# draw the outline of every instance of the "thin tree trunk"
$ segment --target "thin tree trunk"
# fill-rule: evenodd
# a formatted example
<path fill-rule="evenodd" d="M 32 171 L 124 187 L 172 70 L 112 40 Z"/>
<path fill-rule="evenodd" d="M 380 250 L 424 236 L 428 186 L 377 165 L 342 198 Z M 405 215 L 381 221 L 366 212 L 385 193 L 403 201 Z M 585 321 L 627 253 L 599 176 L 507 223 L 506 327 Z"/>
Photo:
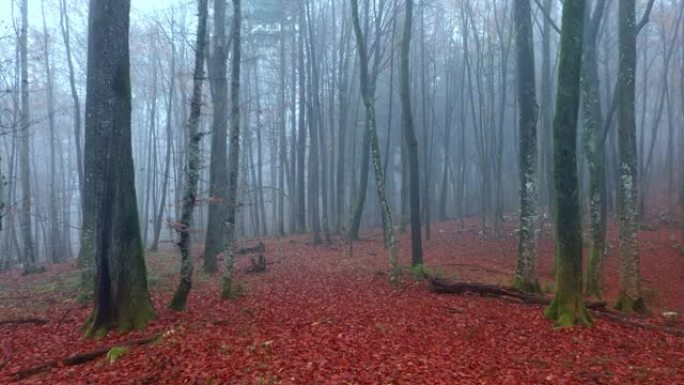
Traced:
<path fill-rule="evenodd" d="M 171 59 L 168 95 L 167 103 L 166 126 L 166 149 L 164 171 L 161 192 L 161 199 L 154 220 L 154 227 L 153 242 L 151 246 L 151 251 L 157 251 L 163 222 L 163 214 L 165 209 L 171 166 L 171 153 L 173 140 L 172 117 L 175 83 L 175 44 L 172 39 L 171 46 Z"/>
<path fill-rule="evenodd" d="M 192 98 L 190 102 L 190 116 L 187 123 L 188 137 L 188 142 L 185 171 L 185 180 L 181 216 L 177 229 L 179 237 L 178 248 L 181 254 L 180 281 L 169 306 L 173 310 L 185 310 L 188 296 L 192 287 L 192 274 L 193 270 L 192 251 L 192 240 L 193 214 L 197 200 L 197 184 L 199 177 L 200 155 L 200 143 L 202 139 L 202 135 L 199 131 L 200 116 L 202 109 L 202 84 L 204 80 L 204 53 L 207 42 L 207 0 L 198 0 L 197 40 L 195 44 L 195 68 L 193 72 L 192 91 Z"/>
<path fill-rule="evenodd" d="M 385 231 L 389 246 L 390 271 L 389 278 L 390 283 L 394 284 L 398 283 L 399 275 L 396 246 L 390 208 L 385 195 L 385 183 L 377 135 L 377 124 L 376 120 L 372 86 L 369 77 L 368 60 L 365 42 L 361 28 L 359 19 L 358 6 L 358 0 L 351 0 L 352 17 L 357 43 L 357 47 L 359 55 L 360 71 L 360 80 L 362 95 L 366 112 L 366 125 L 371 137 L 371 150 L 376 182 L 378 196 L 382 207 L 382 211 L 384 218 Z"/>
<path fill-rule="evenodd" d="M 20 127 L 21 144 L 20 149 L 20 174 L 22 195 L 21 214 L 21 231 L 23 244 L 22 257 L 25 272 L 31 272 L 36 262 L 36 254 L 34 248 L 32 232 L 31 201 L 31 190 L 30 149 L 31 141 L 30 124 L 29 101 L 28 56 L 27 38 L 28 30 L 28 0 L 21 0 L 21 14 L 22 20 L 19 41 L 21 72 L 21 104 Z"/>
<path fill-rule="evenodd" d="M 241 0 L 232 0 L 233 9 L 232 53 L 231 82 L 230 93 L 231 101 L 229 157 L 228 184 L 226 206 L 226 217 L 225 224 L 226 232 L 224 254 L 225 252 L 225 267 L 222 286 L 221 297 L 225 299 L 234 297 L 235 293 L 233 285 L 233 262 L 235 250 L 235 240 L 236 234 L 235 229 L 237 205 L 237 189 L 239 166 L 240 142 L 240 92 L 241 26 L 242 21 L 241 6 Z"/>
<path fill-rule="evenodd" d="M 406 0 L 404 27 L 402 38 L 401 51 L 401 75 L 400 80 L 402 108 L 402 121 L 403 131 L 407 149 L 406 154 L 408 158 L 409 180 L 408 179 L 409 191 L 409 199 L 411 231 L 412 251 L 412 265 L 416 266 L 423 263 L 422 252 L 422 244 L 420 218 L 420 204 L 418 156 L 417 150 L 418 146 L 414 130 L 410 90 L 410 77 L 409 60 L 413 14 L 413 0 Z"/>

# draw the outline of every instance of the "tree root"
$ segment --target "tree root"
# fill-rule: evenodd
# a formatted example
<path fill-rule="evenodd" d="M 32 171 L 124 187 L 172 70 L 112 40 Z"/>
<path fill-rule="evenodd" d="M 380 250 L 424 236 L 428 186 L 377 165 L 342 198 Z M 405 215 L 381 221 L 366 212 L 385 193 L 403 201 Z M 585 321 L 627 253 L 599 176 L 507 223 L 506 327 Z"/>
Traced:
<path fill-rule="evenodd" d="M 69 366 L 77 365 L 88 362 L 105 355 L 114 347 L 124 347 L 142 345 L 150 343 L 158 339 L 162 334 L 155 334 L 153 336 L 125 341 L 105 347 L 86 352 L 77 353 L 62 359 L 55 359 L 34 367 L 18 371 L 13 374 L 14 380 L 21 380 L 56 367 Z"/>

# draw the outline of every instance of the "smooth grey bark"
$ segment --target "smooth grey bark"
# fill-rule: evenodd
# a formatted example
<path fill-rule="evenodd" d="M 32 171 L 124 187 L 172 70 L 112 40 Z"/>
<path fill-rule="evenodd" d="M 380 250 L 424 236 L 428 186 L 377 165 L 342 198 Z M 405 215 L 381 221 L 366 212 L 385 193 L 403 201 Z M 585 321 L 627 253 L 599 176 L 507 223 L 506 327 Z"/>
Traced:
<path fill-rule="evenodd" d="M 32 232 L 31 197 L 31 184 L 30 151 L 31 143 L 29 99 L 28 58 L 27 36 L 28 32 L 28 0 L 21 0 L 21 16 L 22 20 L 19 39 L 21 92 L 20 134 L 21 140 L 19 162 L 22 195 L 21 200 L 21 212 L 20 223 L 23 247 L 21 254 L 24 272 L 28 273 L 32 271 L 36 262 L 36 254 L 34 248 Z"/>
<path fill-rule="evenodd" d="M 194 221 L 194 209 L 196 205 L 200 163 L 200 148 L 202 135 L 199 130 L 202 102 L 202 89 L 204 78 L 204 64 L 207 36 L 208 0 L 198 0 L 198 20 L 193 73 L 193 85 L 190 106 L 190 112 L 187 123 L 187 144 L 184 174 L 184 189 L 180 219 L 176 226 L 179 237 L 178 245 L 181 255 L 180 277 L 178 285 L 169 306 L 173 310 L 180 311 L 185 310 L 187 299 L 192 286 L 192 277 L 194 269 L 192 255 L 192 232 Z"/>
<path fill-rule="evenodd" d="M 47 259 L 55 264 L 67 259 L 66 251 L 63 247 L 63 240 L 61 236 L 61 229 L 59 209 L 60 203 L 58 196 L 58 189 L 57 180 L 59 176 L 57 170 L 58 164 L 56 148 L 57 147 L 56 140 L 54 86 L 50 49 L 50 38 L 47 28 L 45 10 L 45 0 L 41 0 L 41 10 L 43 26 L 43 58 L 44 62 L 47 90 L 47 96 L 49 143 L 50 178 L 49 183 L 49 200 L 48 211 L 50 216 L 49 223 L 48 238 L 46 244 Z"/>
<path fill-rule="evenodd" d="M 286 66 L 285 49 L 285 41 L 286 37 L 285 28 L 285 21 L 281 20 L 280 25 L 279 58 L 279 70 L 278 107 L 279 130 L 278 135 L 278 202 L 277 200 L 278 212 L 276 227 L 276 233 L 281 236 L 285 235 L 285 170 L 287 158 L 286 147 L 286 116 L 285 95 L 286 89 L 285 82 L 287 70 Z"/>
<path fill-rule="evenodd" d="M 580 84 L 585 0 L 564 2 L 562 16 L 559 70 L 556 110 L 554 121 L 554 181 L 557 213 L 556 222 L 557 253 L 556 260 L 556 289 L 553 301 L 545 310 L 545 316 L 561 327 L 591 324 L 591 318 L 586 308 L 583 298 L 582 256 L 583 252 L 582 226 L 580 209 L 578 172 L 576 151 L 578 114 L 580 98 Z"/>
<path fill-rule="evenodd" d="M 389 248 L 390 271 L 389 278 L 390 283 L 394 284 L 398 283 L 399 278 L 399 274 L 397 258 L 396 242 L 394 234 L 391 212 L 385 193 L 385 180 L 382 165 L 377 134 L 377 126 L 371 81 L 368 66 L 368 57 L 366 45 L 361 28 L 358 9 L 358 0 L 351 0 L 352 20 L 355 33 L 359 57 L 360 71 L 360 82 L 363 101 L 366 111 L 366 128 L 370 133 L 371 145 L 371 156 L 375 174 L 376 186 L 379 200 L 382 207 L 382 213 L 384 220 L 386 238 Z"/>
<path fill-rule="evenodd" d="M 225 257 L 225 268 L 223 278 L 221 296 L 224 300 L 235 296 L 233 284 L 233 262 L 235 250 L 237 198 L 237 187 L 239 170 L 240 140 L 240 93 L 241 27 L 242 20 L 241 5 L 241 0 L 232 0 L 233 8 L 232 55 L 230 98 L 230 124 L 228 180 L 226 206 L 225 221 L 226 232 L 224 253 Z"/>
<path fill-rule="evenodd" d="M 159 205 L 155 208 L 153 226 L 153 240 L 150 249 L 153 252 L 158 250 L 158 248 L 163 222 L 163 216 L 166 206 L 166 200 L 171 169 L 171 161 L 173 138 L 173 102 L 174 100 L 176 63 L 175 58 L 176 54 L 175 49 L 175 43 L 172 35 L 169 81 L 167 96 L 166 125 L 166 148 L 164 169 L 162 178 L 161 195 Z"/>
<path fill-rule="evenodd" d="M 305 187 L 305 174 L 306 134 L 306 94 L 305 85 L 306 81 L 304 39 L 305 23 L 303 12 L 299 11 L 297 18 L 298 27 L 297 44 L 298 58 L 297 63 L 298 93 L 298 127 L 296 157 L 296 231 L 299 233 L 306 231 L 306 210 Z"/>
<path fill-rule="evenodd" d="M 639 256 L 637 248 L 638 214 L 638 170 L 635 112 L 636 47 L 636 39 L 635 6 L 634 1 L 626 0 L 619 0 L 618 12 L 619 40 L 618 99 L 617 103 L 619 150 L 619 168 L 620 182 L 618 188 L 620 263 L 619 276 L 619 296 L 615 307 L 626 312 L 643 312 L 647 310 L 646 305 L 641 295 Z"/>
<path fill-rule="evenodd" d="M 413 26 L 413 0 L 406 0 L 404 26 L 402 37 L 400 67 L 400 91 L 402 107 L 402 126 L 404 138 L 406 145 L 406 154 L 408 158 L 408 184 L 412 250 L 411 254 L 412 258 L 412 265 L 416 266 L 423 263 L 422 239 L 421 234 L 419 170 L 418 165 L 418 145 L 414 131 L 410 89 L 410 74 L 409 61 L 411 38 L 411 34 Z"/>
<path fill-rule="evenodd" d="M 214 5 L 214 20 L 213 25 L 214 31 L 213 48 L 211 57 L 208 61 L 209 80 L 213 105 L 211 149 L 210 162 L 208 219 L 203 258 L 204 263 L 203 267 L 205 272 L 214 273 L 218 270 L 216 256 L 223 250 L 226 232 L 225 223 L 225 212 L 227 205 L 227 158 L 226 147 L 228 124 L 228 96 L 227 73 L 228 44 L 225 31 L 226 17 L 226 0 L 215 0 Z"/>
<path fill-rule="evenodd" d="M 603 261 L 606 249 L 607 217 L 607 194 L 605 161 L 605 145 L 602 138 L 603 116 L 602 111 L 596 47 L 598 36 L 598 32 L 605 9 L 606 0 L 598 0 L 592 13 L 589 6 L 585 11 L 585 19 L 583 53 L 583 63 L 581 83 L 582 91 L 582 121 L 584 128 L 583 138 L 589 173 L 589 216 L 591 236 L 591 246 L 585 282 L 585 294 L 600 298 L 602 293 L 602 283 Z"/>
<path fill-rule="evenodd" d="M 352 241 L 360 239 L 358 234 L 365 205 L 370 171 L 371 143 L 371 130 L 368 129 L 368 120 L 366 120 L 366 126 L 363 132 L 361 147 L 360 174 L 358 181 L 358 187 L 352 208 L 348 239 Z M 373 50 L 373 60 L 372 64 L 365 64 L 372 67 L 369 71 L 367 80 L 371 83 L 367 85 L 361 84 L 360 88 L 367 87 L 374 99 L 381 57 L 380 55 L 381 51 L 379 47 Z M 381 37 L 383 33 L 383 16 L 385 5 L 385 0 L 380 0 L 376 10 L 374 22 L 374 45 L 378 46 L 381 42 Z M 369 3 L 366 3 L 365 10 L 365 28 L 368 34 L 370 34 L 370 18 Z M 364 36 L 364 44 L 367 44 L 368 36 Z M 385 233 L 385 243 L 387 243 L 387 233 Z M 383 226 L 384 232 L 387 226 Z"/>
<path fill-rule="evenodd" d="M 136 199 L 134 170 L 131 141 L 131 101 L 129 43 L 129 21 L 130 1 L 90 0 L 88 35 L 88 65 L 86 111 L 86 130 L 84 160 L 86 184 L 93 187 L 85 204 L 92 213 L 96 264 L 94 309 L 87 326 L 88 335 L 101 335 L 114 328 L 125 330 L 140 329 L 155 315 L 147 288 L 147 278 Z"/>
<path fill-rule="evenodd" d="M 520 201 L 520 222 L 518 230 L 518 255 L 513 286 L 524 291 L 533 292 L 541 292 L 536 271 L 537 213 L 537 198 L 536 194 L 537 172 L 537 120 L 539 108 L 536 99 L 535 65 L 534 58 L 534 46 L 530 2 L 523 0 L 515 0 L 514 5 L 515 37 L 516 42 L 517 84 L 520 136 L 519 149 Z"/>
<path fill-rule="evenodd" d="M 309 102 L 307 106 L 309 134 L 310 138 L 309 149 L 308 190 L 308 204 L 312 230 L 313 234 L 313 242 L 316 246 L 321 243 L 320 233 L 321 229 L 320 206 L 319 196 L 321 192 L 320 190 L 319 151 L 320 147 L 319 138 L 319 127 L 322 123 L 320 118 L 319 71 L 318 64 L 314 42 L 313 27 L 311 17 L 310 2 L 306 0 L 305 5 L 300 8 L 300 12 L 304 12 L 307 23 L 308 37 L 308 78 L 310 98 Z"/>

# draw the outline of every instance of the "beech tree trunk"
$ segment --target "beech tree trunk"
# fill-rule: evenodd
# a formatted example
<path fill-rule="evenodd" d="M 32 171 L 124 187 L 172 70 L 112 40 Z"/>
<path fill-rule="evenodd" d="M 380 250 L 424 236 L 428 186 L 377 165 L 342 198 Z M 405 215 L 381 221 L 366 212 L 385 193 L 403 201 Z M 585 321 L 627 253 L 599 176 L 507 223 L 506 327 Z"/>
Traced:
<path fill-rule="evenodd" d="M 193 74 L 193 90 L 191 98 L 190 113 L 187 124 L 188 136 L 186 162 L 184 177 L 185 181 L 181 215 L 177 230 L 180 238 L 178 244 L 181 255 L 180 280 L 173 298 L 169 306 L 172 310 L 180 311 L 185 309 L 187 298 L 192 286 L 193 262 L 191 251 L 192 247 L 192 240 L 193 216 L 196 200 L 200 161 L 200 144 L 202 135 L 199 130 L 202 100 L 202 88 L 204 77 L 204 61 L 207 36 L 208 0 L 198 0 L 198 17 L 197 36 L 195 46 L 195 62 Z"/>
<path fill-rule="evenodd" d="M 418 146 L 414 130 L 410 90 L 410 77 L 409 60 L 413 14 L 413 0 L 406 0 L 404 27 L 402 38 L 400 64 L 401 68 L 400 85 L 400 92 L 402 107 L 402 124 L 404 137 L 406 144 L 406 154 L 408 158 L 408 171 L 410 222 L 411 228 L 412 254 L 412 265 L 416 266 L 423 263 L 422 254 L 422 246 L 420 210 L 420 193 L 418 159 Z"/>
<path fill-rule="evenodd" d="M 90 0 L 89 21 L 87 94 L 86 105 L 85 174 L 87 184 L 94 186 L 86 204 L 93 214 L 93 221 L 96 268 L 94 308 L 88 326 L 88 335 L 101 335 L 113 328 L 124 330 L 138 329 L 144 327 L 154 314 L 147 287 L 146 269 L 136 199 L 134 170 L 131 141 L 131 100 L 129 46 L 129 19 L 130 1 Z"/>
<path fill-rule="evenodd" d="M 582 269 L 582 256 L 583 246 L 579 197 L 579 188 L 576 149 L 578 112 L 579 108 L 583 26 L 585 0 L 564 2 L 562 16 L 559 71 L 556 111 L 554 123 L 554 181 L 557 212 L 556 221 L 557 254 L 556 271 L 556 290 L 554 299 L 545 312 L 546 317 L 555 321 L 558 326 L 572 326 L 576 324 L 588 325 L 592 323 L 583 300 Z"/>
<path fill-rule="evenodd" d="M 233 10 L 232 53 L 231 82 L 230 94 L 231 102 L 228 183 L 226 205 L 226 213 L 225 226 L 226 230 L 224 251 L 225 255 L 225 268 L 222 287 L 221 297 L 225 299 L 234 297 L 233 278 L 233 262 L 235 251 L 237 196 L 237 187 L 239 170 L 240 136 L 240 77 L 241 43 L 241 24 L 242 20 L 241 7 L 241 0 L 232 0 Z"/>
<path fill-rule="evenodd" d="M 606 245 L 607 219 L 607 208 L 606 199 L 607 195 L 605 161 L 605 147 L 602 130 L 603 124 L 596 46 L 598 31 L 603 16 L 606 0 L 598 0 L 592 14 L 589 10 L 589 6 L 585 11 L 585 19 L 583 53 L 583 63 L 581 83 L 582 91 L 582 104 L 585 152 L 589 170 L 589 214 L 591 234 L 591 246 L 585 284 L 585 294 L 600 298 L 602 293 L 602 271 Z"/>
<path fill-rule="evenodd" d="M 21 0 L 21 16 L 22 20 L 19 39 L 20 61 L 21 97 L 20 132 L 21 141 L 19 163 L 22 195 L 21 202 L 21 215 L 20 224 L 22 237 L 23 247 L 21 258 L 24 266 L 24 272 L 31 272 L 36 262 L 36 254 L 34 248 L 32 232 L 31 200 L 30 141 L 31 136 L 30 129 L 29 96 L 28 61 L 28 49 L 27 45 L 28 23 L 28 0 Z"/>
<path fill-rule="evenodd" d="M 228 103 L 227 68 L 228 44 L 225 31 L 226 0 L 215 0 L 214 5 L 214 31 L 213 52 L 208 63 L 213 109 L 209 186 L 210 199 L 204 253 L 204 271 L 208 273 L 215 273 L 217 269 L 216 255 L 223 249 L 226 232 L 225 223 L 225 213 L 228 198 L 227 191 L 227 160 L 226 145 L 228 125 Z"/>
<path fill-rule="evenodd" d="M 619 296 L 615 307 L 626 312 L 643 312 L 647 310 L 640 291 L 640 280 L 639 257 L 637 246 L 638 216 L 638 182 L 637 170 L 638 166 L 637 153 L 635 111 L 636 48 L 635 7 L 634 1 L 628 0 L 619 0 L 618 13 L 619 39 L 618 100 L 617 104 L 619 151 L 619 168 L 620 182 L 618 188 L 620 262 L 619 277 Z"/>
<path fill-rule="evenodd" d="M 528 292 L 541 292 L 536 272 L 537 198 L 536 194 L 537 172 L 537 124 L 538 108 L 536 97 L 533 32 L 532 27 L 530 1 L 514 1 L 515 39 L 516 37 L 518 97 L 520 111 L 519 120 L 520 132 L 519 155 L 520 190 L 520 222 L 518 230 L 519 241 L 518 246 L 518 256 L 513 287 Z"/>
<path fill-rule="evenodd" d="M 357 42 L 357 49 L 359 54 L 361 91 L 366 112 L 366 127 L 370 135 L 371 156 L 374 169 L 377 191 L 380 203 L 382 207 L 382 213 L 384 220 L 386 238 L 389 248 L 390 270 L 389 279 L 392 284 L 398 283 L 399 275 L 397 257 L 396 244 L 390 207 L 386 198 L 384 174 L 380 154 L 377 132 L 377 121 L 375 113 L 374 97 L 371 86 L 368 65 L 368 58 L 365 41 L 363 35 L 360 24 L 358 9 L 358 0 L 351 0 L 352 19 Z"/>

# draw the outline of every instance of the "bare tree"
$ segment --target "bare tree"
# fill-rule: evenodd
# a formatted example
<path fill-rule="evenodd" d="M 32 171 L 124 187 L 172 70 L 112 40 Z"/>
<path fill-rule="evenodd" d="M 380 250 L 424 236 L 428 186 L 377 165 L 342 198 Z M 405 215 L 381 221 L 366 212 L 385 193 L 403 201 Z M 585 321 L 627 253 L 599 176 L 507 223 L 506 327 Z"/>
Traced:
<path fill-rule="evenodd" d="M 197 34 L 195 46 L 195 62 L 193 74 L 193 85 L 190 108 L 190 113 L 187 124 L 188 135 L 187 154 L 184 178 L 184 191 L 180 221 L 177 225 L 179 236 L 178 246 L 181 254 L 180 281 L 169 307 L 174 310 L 180 311 L 185 309 L 188 295 L 192 286 L 193 262 L 191 253 L 193 220 L 194 209 L 197 201 L 197 188 L 199 176 L 200 156 L 200 144 L 202 135 L 199 130 L 202 101 L 202 88 L 204 77 L 204 61 L 207 36 L 208 0 L 198 0 L 198 17 Z"/>
<path fill-rule="evenodd" d="M 227 192 L 225 224 L 226 228 L 225 245 L 224 251 L 225 255 L 225 267 L 221 295 L 224 299 L 233 297 L 235 294 L 233 284 L 233 261 L 235 252 L 237 197 L 237 189 L 239 166 L 240 142 L 240 88 L 241 32 L 242 15 L 241 10 L 241 0 L 232 0 L 233 9 L 232 51 L 231 84 L 230 90 L 231 102 L 229 156 L 228 185 Z"/>

